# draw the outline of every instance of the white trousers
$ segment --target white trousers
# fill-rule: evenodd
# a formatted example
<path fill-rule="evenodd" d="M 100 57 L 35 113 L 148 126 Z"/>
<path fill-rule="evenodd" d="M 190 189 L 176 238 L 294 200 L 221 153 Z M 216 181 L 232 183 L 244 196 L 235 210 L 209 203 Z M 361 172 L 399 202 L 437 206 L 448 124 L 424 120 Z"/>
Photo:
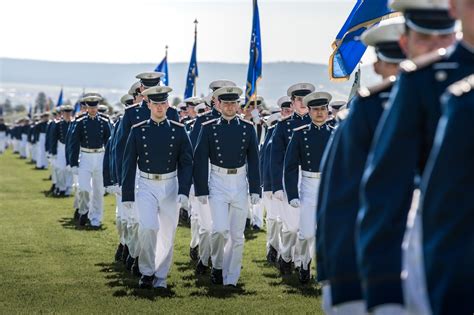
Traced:
<path fill-rule="evenodd" d="M 209 264 L 209 260 L 211 257 L 211 245 L 212 221 L 212 216 L 211 212 L 210 203 L 204 205 L 202 204 L 199 205 L 197 210 L 198 214 L 199 236 L 199 254 L 201 262 L 206 266 L 210 265 Z"/>
<path fill-rule="evenodd" d="M 198 218 L 200 203 L 197 199 L 194 194 L 194 186 L 192 186 L 190 192 L 190 198 L 189 196 L 191 206 L 190 213 L 191 235 L 190 248 L 194 248 L 199 245 L 200 240 L 199 235 L 199 218 Z"/>
<path fill-rule="evenodd" d="M 66 161 L 65 144 L 58 142 L 57 153 L 55 161 L 54 159 L 53 167 L 56 173 L 56 185 L 60 191 L 64 191 L 70 193 L 72 188 L 73 180 L 72 172 L 66 168 Z"/>
<path fill-rule="evenodd" d="M 159 181 L 140 178 L 136 195 L 136 200 L 138 212 L 140 249 L 139 258 L 139 267 L 142 274 L 148 276 L 155 275 L 154 287 L 166 287 L 166 279 L 172 262 L 174 238 L 179 218 L 179 211 L 177 201 L 178 185 L 176 176 L 175 178 Z"/>
<path fill-rule="evenodd" d="M 297 242 L 299 226 L 300 208 L 296 208 L 289 206 L 286 194 L 284 194 L 284 201 L 277 200 L 280 204 L 281 214 L 280 212 L 282 223 L 281 236 L 280 251 L 280 255 L 282 259 L 286 262 L 294 261 L 295 266 L 300 266 L 300 258 L 299 254 L 301 251 L 299 247 L 300 244 Z"/>
<path fill-rule="evenodd" d="M 126 234 L 125 236 L 126 230 L 126 221 L 124 225 L 124 223 L 122 220 L 122 213 L 124 212 L 123 205 L 121 201 L 121 193 L 116 193 L 116 227 L 119 239 L 120 244 L 124 245 L 126 244 L 125 240 Z"/>
<path fill-rule="evenodd" d="M 422 236 L 422 215 L 418 209 L 418 205 L 420 193 L 417 189 L 414 193 L 412 204 L 408 217 L 406 230 L 402 247 L 402 285 L 406 310 L 407 314 L 420 315 L 428 315 L 432 313 L 428 297 L 427 290 L 424 266 L 424 262 Z"/>
<path fill-rule="evenodd" d="M 262 229 L 263 225 L 263 221 L 264 207 L 262 201 L 261 201 L 256 205 L 250 205 L 251 215 L 251 221 L 252 225 L 255 225 Z"/>
<path fill-rule="evenodd" d="M 103 199 L 104 193 L 102 169 L 104 154 L 103 152 L 99 153 L 91 153 L 81 152 L 78 173 L 79 195 L 80 193 L 79 213 L 84 214 L 88 212 L 88 217 L 92 226 L 100 226 L 103 218 Z"/>
<path fill-rule="evenodd" d="M 299 222 L 298 241 L 299 245 L 297 246 L 300 250 L 300 257 L 302 266 L 304 270 L 308 270 L 308 265 L 314 256 L 316 227 L 316 211 L 319 186 L 320 186 L 320 179 L 314 178 L 302 177 L 300 184 L 300 213 Z"/>
<path fill-rule="evenodd" d="M 262 202 L 266 212 L 266 218 L 267 240 L 267 253 L 270 245 L 278 252 L 280 248 L 281 228 L 281 222 L 280 215 L 282 203 L 275 199 L 271 195 L 264 193 L 262 200 Z"/>
<path fill-rule="evenodd" d="M 39 135 L 39 139 L 36 145 L 37 145 L 37 152 L 36 167 L 40 168 L 49 166 L 48 165 L 48 161 L 47 160 L 45 146 L 46 134 L 44 133 L 40 133 Z"/>
<path fill-rule="evenodd" d="M 26 158 L 27 142 L 27 135 L 25 134 L 21 134 L 21 139 L 19 147 L 19 152 L 21 157 Z"/>
<path fill-rule="evenodd" d="M 322 306 L 323 310 L 326 315 L 364 315 L 368 314 L 366 310 L 365 302 L 362 300 L 353 301 L 340 304 L 334 307 L 332 302 L 331 287 L 328 281 L 323 285 L 322 290 L 323 297 L 322 300 Z"/>
<path fill-rule="evenodd" d="M 4 152 L 6 147 L 6 141 L 7 137 L 6 136 L 6 132 L 2 131 L 0 133 L 0 154 Z"/>
<path fill-rule="evenodd" d="M 210 192 L 209 199 L 212 221 L 211 246 L 211 256 L 213 268 L 218 269 L 222 269 L 223 277 L 223 285 L 227 284 L 236 285 L 240 276 L 242 261 L 244 242 L 244 233 L 246 220 L 248 212 L 248 186 L 245 172 L 238 174 L 230 175 L 211 171 L 209 184 Z"/>
<path fill-rule="evenodd" d="M 13 152 L 19 152 L 20 150 L 20 144 L 19 140 L 13 138 L 12 140 Z"/>

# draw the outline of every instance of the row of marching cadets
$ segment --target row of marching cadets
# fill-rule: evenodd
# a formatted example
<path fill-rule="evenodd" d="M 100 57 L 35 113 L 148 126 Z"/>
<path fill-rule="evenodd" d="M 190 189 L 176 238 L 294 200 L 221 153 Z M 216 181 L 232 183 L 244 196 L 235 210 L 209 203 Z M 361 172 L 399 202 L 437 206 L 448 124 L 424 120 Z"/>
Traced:
<path fill-rule="evenodd" d="M 124 263 L 127 270 L 140 277 L 139 288 L 167 287 L 166 279 L 172 264 L 175 233 L 181 216 L 188 218 L 191 226 L 190 257 L 196 264 L 196 275 L 209 275 L 212 283 L 217 285 L 236 286 L 241 272 L 245 229 L 249 221 L 258 230 L 267 222 L 267 259 L 278 266 L 284 275 L 289 275 L 295 268 L 302 283 L 309 283 L 311 263 L 314 256 L 316 196 L 321 174 L 319 168 L 320 161 L 335 124 L 327 115 L 332 96 L 324 92 L 315 92 L 315 87 L 308 83 L 295 84 L 288 89 L 287 95 L 279 100 L 278 107 L 262 110 L 263 98 L 259 97 L 249 104 L 242 104 L 242 90 L 229 80 L 219 80 L 209 83 L 210 94 L 204 99 L 194 97 L 186 99 L 177 109 L 170 106 L 168 98 L 173 88 L 160 85 L 162 72 L 144 72 L 135 77 L 139 79 L 121 99 L 126 108 L 123 116 L 116 120 L 111 129 L 110 137 L 104 142 L 103 179 L 107 191 L 116 195 L 116 225 L 119 239 L 115 259 Z M 345 104 L 334 103 L 334 112 Z"/>
<path fill-rule="evenodd" d="M 373 69 L 384 79 L 380 84 L 360 90 L 358 96 L 352 101 L 333 137 L 322 164 L 322 175 L 317 214 L 317 257 L 318 281 L 323 283 L 323 307 L 326 314 L 474 314 L 474 233 L 472 228 L 474 210 L 468 194 L 473 191 L 472 141 L 469 137 L 474 110 L 474 2 L 469 0 L 419 0 L 415 1 L 395 0 L 390 2 L 393 9 L 403 14 L 404 22 L 382 23 L 366 31 L 362 36 L 364 43 L 375 48 L 378 58 Z M 463 36 L 456 37 L 456 18 L 461 23 Z"/>

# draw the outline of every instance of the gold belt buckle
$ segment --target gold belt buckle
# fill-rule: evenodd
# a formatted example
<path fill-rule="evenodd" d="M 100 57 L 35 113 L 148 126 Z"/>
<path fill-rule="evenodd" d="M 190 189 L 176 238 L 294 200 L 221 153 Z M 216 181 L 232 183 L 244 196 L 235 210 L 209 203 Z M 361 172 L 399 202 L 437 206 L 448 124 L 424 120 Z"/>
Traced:
<path fill-rule="evenodd" d="M 227 172 L 227 174 L 232 175 L 238 174 L 237 173 L 237 169 L 228 169 Z"/>
<path fill-rule="evenodd" d="M 154 175 L 154 179 L 157 180 L 161 180 L 162 179 L 162 175 Z"/>

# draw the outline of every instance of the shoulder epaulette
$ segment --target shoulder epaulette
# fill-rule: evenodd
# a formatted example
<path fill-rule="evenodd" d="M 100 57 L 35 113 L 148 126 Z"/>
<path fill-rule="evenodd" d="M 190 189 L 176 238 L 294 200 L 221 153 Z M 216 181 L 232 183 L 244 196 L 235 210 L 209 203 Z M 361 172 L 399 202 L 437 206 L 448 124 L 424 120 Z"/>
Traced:
<path fill-rule="evenodd" d="M 254 125 L 253 122 L 250 121 L 242 118 L 238 118 L 243 122 L 244 122 L 253 126 Z"/>
<path fill-rule="evenodd" d="M 98 117 L 100 117 L 98 118 L 106 122 L 110 122 L 110 119 L 107 118 L 99 115 Z"/>
<path fill-rule="evenodd" d="M 284 121 L 292 117 L 290 116 L 292 115 L 288 116 L 287 116 L 280 119 L 279 121 Z"/>
<path fill-rule="evenodd" d="M 293 130 L 294 132 L 302 130 L 307 128 L 311 125 L 308 124 L 306 125 L 301 126 L 297 128 L 294 128 Z"/>
<path fill-rule="evenodd" d="M 447 49 L 442 48 L 432 52 L 422 55 L 411 60 L 406 60 L 400 63 L 400 67 L 402 71 L 407 73 L 414 72 L 421 69 L 425 68 L 443 59 L 448 53 Z"/>
<path fill-rule="evenodd" d="M 126 110 L 136 107 L 140 105 L 141 104 L 137 103 L 135 104 L 130 105 L 126 107 L 125 106 L 125 110 Z"/>
<path fill-rule="evenodd" d="M 349 113 L 349 109 L 347 108 L 345 108 L 341 110 L 337 113 L 337 118 L 339 121 L 343 121 L 344 120 L 348 117 Z M 332 127 L 331 125 L 330 127 Z"/>
<path fill-rule="evenodd" d="M 213 119 L 212 119 L 208 121 L 202 123 L 202 124 L 200 125 L 205 126 L 212 123 L 217 121 L 218 119 L 219 118 L 215 118 Z"/>
<path fill-rule="evenodd" d="M 135 128 L 143 125 L 147 123 L 148 121 L 149 120 L 145 120 L 143 121 L 138 123 L 132 126 L 132 128 Z"/>
<path fill-rule="evenodd" d="M 101 113 L 99 113 L 99 116 L 108 120 L 110 120 L 110 117 L 108 115 Z"/>
<path fill-rule="evenodd" d="M 359 89 L 358 93 L 359 97 L 364 98 L 372 96 L 385 90 L 394 85 L 397 80 L 397 76 L 390 76 L 384 80 L 380 83 L 370 87 L 364 87 Z"/>
<path fill-rule="evenodd" d="M 212 112 L 210 109 L 209 111 L 203 112 L 199 114 L 196 115 L 199 117 L 201 117 L 206 115 Z"/>
<path fill-rule="evenodd" d="M 453 95 L 459 97 L 473 90 L 474 90 L 474 75 L 471 75 L 453 84 L 448 87 L 448 91 Z"/>
<path fill-rule="evenodd" d="M 187 121 L 186 120 L 185 125 L 188 125 L 195 122 L 197 120 L 195 119 L 191 119 Z"/>
<path fill-rule="evenodd" d="M 83 120 L 88 116 L 86 115 L 84 115 L 79 117 L 74 121 L 79 122 Z"/>
<path fill-rule="evenodd" d="M 277 125 L 273 125 L 271 126 L 270 126 L 266 129 L 269 130 L 274 129 L 276 126 Z"/>
<path fill-rule="evenodd" d="M 184 124 L 177 122 L 173 120 L 169 120 L 170 122 L 171 123 L 178 126 L 182 127 L 186 126 Z"/>

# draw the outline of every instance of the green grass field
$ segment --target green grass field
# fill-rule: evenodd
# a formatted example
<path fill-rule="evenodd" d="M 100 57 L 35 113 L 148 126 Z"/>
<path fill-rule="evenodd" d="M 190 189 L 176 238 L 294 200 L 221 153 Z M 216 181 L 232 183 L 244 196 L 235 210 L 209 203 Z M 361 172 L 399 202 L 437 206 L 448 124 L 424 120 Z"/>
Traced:
<path fill-rule="evenodd" d="M 102 231 L 78 230 L 71 218 L 73 214 L 72 198 L 58 199 L 46 198 L 43 193 L 52 184 L 47 179 L 50 171 L 35 171 L 33 166 L 8 151 L 0 157 L 0 314 L 33 313 L 208 313 L 288 314 L 292 313 L 321 314 L 321 302 L 316 285 L 300 286 L 296 277 L 282 280 L 275 268 L 265 263 L 265 232 L 247 234 L 244 252 L 243 270 L 237 289 L 227 289 L 211 285 L 207 276 L 197 278 L 188 255 L 190 235 L 189 228 L 178 227 L 174 255 L 174 261 L 168 280 L 168 289 L 150 291 L 137 289 L 137 279 L 128 275 L 121 266 L 112 262 L 117 243 L 114 221 L 115 212 L 113 196 L 106 196 L 104 227 Z"/>

